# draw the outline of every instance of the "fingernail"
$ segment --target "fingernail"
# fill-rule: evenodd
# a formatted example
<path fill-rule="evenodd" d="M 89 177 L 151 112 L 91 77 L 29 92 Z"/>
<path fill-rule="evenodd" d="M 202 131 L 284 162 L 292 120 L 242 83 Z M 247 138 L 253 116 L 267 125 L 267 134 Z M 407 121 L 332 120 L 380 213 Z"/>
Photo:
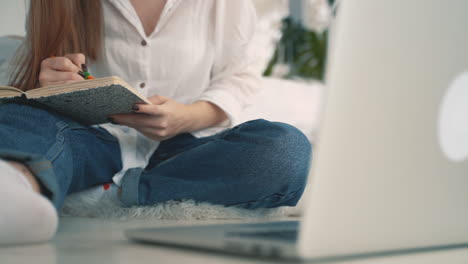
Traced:
<path fill-rule="evenodd" d="M 117 124 L 112 117 L 108 117 L 107 119 L 110 123 L 115 124 Z"/>
<path fill-rule="evenodd" d="M 88 72 L 88 68 L 87 68 L 86 64 L 82 64 L 81 67 L 83 71 Z"/>
<path fill-rule="evenodd" d="M 134 111 L 139 111 L 139 106 L 135 105 L 132 107 L 133 112 Z"/>
<path fill-rule="evenodd" d="M 83 71 L 79 71 L 78 74 L 85 79 L 86 79 L 86 76 L 84 72 Z"/>

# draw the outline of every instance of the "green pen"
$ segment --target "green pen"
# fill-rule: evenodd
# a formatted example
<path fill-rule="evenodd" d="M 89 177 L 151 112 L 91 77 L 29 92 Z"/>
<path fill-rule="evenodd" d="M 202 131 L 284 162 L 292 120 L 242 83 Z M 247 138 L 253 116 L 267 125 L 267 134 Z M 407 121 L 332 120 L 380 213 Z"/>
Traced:
<path fill-rule="evenodd" d="M 83 70 L 78 73 L 81 76 L 86 80 L 95 79 L 88 71 L 87 66 L 84 64 L 81 65 Z"/>

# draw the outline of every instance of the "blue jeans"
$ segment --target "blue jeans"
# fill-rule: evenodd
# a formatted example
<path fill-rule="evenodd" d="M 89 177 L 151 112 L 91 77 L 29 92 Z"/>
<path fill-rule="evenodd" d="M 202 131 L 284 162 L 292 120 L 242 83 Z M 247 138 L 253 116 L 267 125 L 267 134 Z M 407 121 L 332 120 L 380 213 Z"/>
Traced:
<path fill-rule="evenodd" d="M 182 134 L 162 142 L 151 158 L 147 167 L 130 169 L 123 177 L 121 202 L 126 206 L 149 205 L 170 200 L 192 199 L 196 201 L 246 208 L 268 208 L 288 205 L 295 206 L 302 194 L 305 186 L 310 164 L 311 146 L 306 137 L 298 130 L 290 125 L 255 119 L 210 137 L 196 138 L 190 134 Z M 61 208 L 66 195 L 97 185 L 111 182 L 113 175 L 122 169 L 120 149 L 117 139 L 103 129 L 85 126 L 57 113 L 23 104 L 0 105 L 0 158 L 19 161 L 28 166 L 38 179 L 46 196 L 50 198 L 56 207 Z"/>

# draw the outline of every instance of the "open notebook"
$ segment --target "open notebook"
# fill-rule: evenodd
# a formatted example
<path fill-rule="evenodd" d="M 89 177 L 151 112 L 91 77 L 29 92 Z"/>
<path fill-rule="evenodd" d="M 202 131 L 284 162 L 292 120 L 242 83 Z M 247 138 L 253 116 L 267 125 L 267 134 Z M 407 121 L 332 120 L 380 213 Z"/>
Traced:
<path fill-rule="evenodd" d="M 0 103 L 17 102 L 28 102 L 35 103 L 47 107 L 87 125 L 99 124 L 108 122 L 107 117 L 112 114 L 132 112 L 132 106 L 136 103 L 143 103 L 152 104 L 149 100 L 139 93 L 127 83 L 118 77 L 110 77 L 81 81 L 69 84 L 50 86 L 35 89 L 24 92 L 16 88 L 7 86 L 0 86 Z"/>

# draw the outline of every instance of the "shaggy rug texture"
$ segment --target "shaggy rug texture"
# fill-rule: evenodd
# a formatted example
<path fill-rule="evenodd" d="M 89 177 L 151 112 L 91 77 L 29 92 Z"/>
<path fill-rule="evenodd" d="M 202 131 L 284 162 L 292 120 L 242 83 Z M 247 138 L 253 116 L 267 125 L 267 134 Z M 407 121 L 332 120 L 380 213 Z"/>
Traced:
<path fill-rule="evenodd" d="M 101 199 L 97 200 L 92 196 L 81 193 L 73 194 L 68 197 L 61 212 L 61 216 L 72 216 L 126 220 L 131 219 L 181 220 L 200 220 L 223 219 L 247 219 L 264 220 L 288 217 L 297 217 L 302 215 L 305 202 L 309 193 L 307 188 L 298 205 L 294 207 L 283 207 L 268 209 L 257 209 L 251 210 L 232 207 L 227 207 L 205 203 L 199 203 L 191 200 L 183 201 L 170 201 L 150 206 L 124 208 L 120 206 L 114 201 L 110 199 Z"/>

